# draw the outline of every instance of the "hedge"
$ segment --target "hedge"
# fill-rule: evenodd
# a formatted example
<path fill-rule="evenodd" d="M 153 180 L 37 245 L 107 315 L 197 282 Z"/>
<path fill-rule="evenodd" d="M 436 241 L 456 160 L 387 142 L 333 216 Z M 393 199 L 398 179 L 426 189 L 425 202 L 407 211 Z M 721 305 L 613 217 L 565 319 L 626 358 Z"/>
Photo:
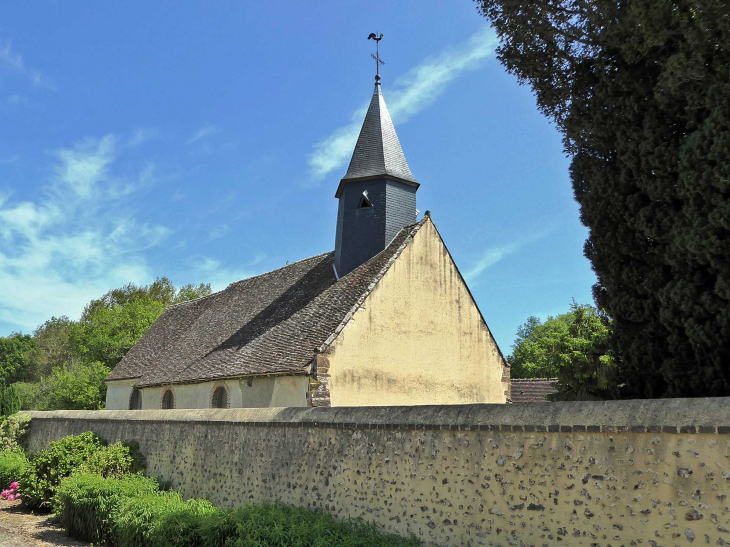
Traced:
<path fill-rule="evenodd" d="M 75 538 L 125 547 L 241 547 L 288 546 L 311 547 L 339 546 L 360 547 L 408 547 L 421 545 L 417 539 L 384 534 L 373 525 L 351 520 L 338 520 L 328 513 L 278 504 L 250 504 L 234 510 L 214 507 L 208 500 L 195 499 L 184 501 L 178 492 L 159 491 L 156 481 L 139 475 L 103 478 L 93 474 L 81 474 L 65 479 L 57 490 L 55 506 L 68 533 Z"/>
<path fill-rule="evenodd" d="M 116 478 L 106 478 L 94 473 L 78 473 L 64 479 L 56 491 L 53 502 L 54 511 L 60 518 L 68 534 L 78 539 L 95 543 L 101 542 L 114 543 L 111 525 L 111 516 L 121 501 L 140 495 L 159 491 L 159 486 L 155 479 L 142 476 L 141 474 L 132 474 Z"/>
<path fill-rule="evenodd" d="M 69 436 L 52 443 L 49 449 L 37 452 L 30 460 L 30 464 L 21 474 L 19 480 L 24 503 L 31 507 L 48 507 L 52 502 L 57 489 L 63 479 L 75 473 L 92 472 L 104 477 L 109 476 L 119 476 L 140 471 L 144 461 L 136 452 L 136 446 L 117 443 L 107 446 L 106 442 L 89 431 L 77 436 Z"/>

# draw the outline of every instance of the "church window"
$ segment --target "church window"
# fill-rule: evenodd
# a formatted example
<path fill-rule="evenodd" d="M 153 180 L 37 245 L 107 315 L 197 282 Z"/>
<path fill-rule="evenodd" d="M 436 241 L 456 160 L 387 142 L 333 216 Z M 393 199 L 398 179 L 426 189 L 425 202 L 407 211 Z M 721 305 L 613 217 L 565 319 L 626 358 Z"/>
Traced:
<path fill-rule="evenodd" d="M 369 199 L 367 190 L 365 190 L 361 195 L 359 203 L 358 208 L 372 208 L 373 206 L 372 201 Z"/>
<path fill-rule="evenodd" d="M 211 400 L 211 408 L 229 408 L 228 393 L 225 387 L 219 385 L 214 391 Z"/>
<path fill-rule="evenodd" d="M 172 390 L 167 389 L 162 397 L 162 401 L 161 408 L 164 409 L 175 409 L 175 398 Z"/>
<path fill-rule="evenodd" d="M 129 407 L 130 410 L 142 410 L 142 394 L 140 389 L 134 388 L 130 394 Z"/>

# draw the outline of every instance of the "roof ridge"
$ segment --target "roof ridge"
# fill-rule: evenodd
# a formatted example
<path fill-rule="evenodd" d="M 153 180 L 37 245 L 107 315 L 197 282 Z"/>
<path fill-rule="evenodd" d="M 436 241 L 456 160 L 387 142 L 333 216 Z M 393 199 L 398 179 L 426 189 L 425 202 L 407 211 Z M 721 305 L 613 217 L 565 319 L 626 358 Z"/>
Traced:
<path fill-rule="evenodd" d="M 513 382 L 524 382 L 545 381 L 558 381 L 558 377 L 555 377 L 551 378 L 511 378 L 510 381 Z"/>
<path fill-rule="evenodd" d="M 265 276 L 295 265 L 305 261 L 323 257 L 334 252 L 335 251 L 329 251 L 318 255 L 314 255 L 291 263 L 276 269 L 261 273 L 254 276 L 247 277 L 230 283 L 224 288 L 211 294 L 187 301 L 173 304 L 167 307 L 163 312 L 169 309 L 197 302 L 217 295 L 225 291 L 236 284 Z"/>
<path fill-rule="evenodd" d="M 327 348 L 339 335 L 347 324 L 352 318 L 357 310 L 361 307 L 366 298 L 370 295 L 377 285 L 410 242 L 426 221 L 431 216 L 425 215 L 420 221 L 402 228 L 391 241 L 385 249 L 351 272 L 341 278 L 344 279 L 364 266 L 381 254 L 385 252 L 395 239 L 403 232 L 410 229 L 410 232 L 403 243 L 401 244 L 393 255 L 378 273 L 372 282 L 365 291 L 359 298 L 332 333 L 318 349 L 320 353 L 324 352 Z"/>
<path fill-rule="evenodd" d="M 319 258 L 325 257 L 327 255 L 334 253 L 334 251 L 330 251 L 323 253 L 304 258 L 281 267 L 259 274 L 255 276 L 251 276 L 240 280 L 230 283 L 226 288 L 218 292 L 222 292 L 232 286 L 240 283 L 265 276 L 285 269 L 309 260 L 313 260 Z"/>

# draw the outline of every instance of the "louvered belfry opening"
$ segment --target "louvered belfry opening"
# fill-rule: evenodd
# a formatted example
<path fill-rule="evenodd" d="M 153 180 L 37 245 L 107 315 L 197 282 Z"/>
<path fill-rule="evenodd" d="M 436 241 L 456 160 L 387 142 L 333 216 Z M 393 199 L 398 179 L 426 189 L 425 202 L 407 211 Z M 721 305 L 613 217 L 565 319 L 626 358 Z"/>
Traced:
<path fill-rule="evenodd" d="M 335 268 L 341 278 L 383 250 L 402 228 L 416 222 L 416 194 L 419 184 L 411 173 L 380 88 L 381 83 L 377 82 L 345 177 L 340 181 L 335 197 L 339 199 L 335 248 Z"/>

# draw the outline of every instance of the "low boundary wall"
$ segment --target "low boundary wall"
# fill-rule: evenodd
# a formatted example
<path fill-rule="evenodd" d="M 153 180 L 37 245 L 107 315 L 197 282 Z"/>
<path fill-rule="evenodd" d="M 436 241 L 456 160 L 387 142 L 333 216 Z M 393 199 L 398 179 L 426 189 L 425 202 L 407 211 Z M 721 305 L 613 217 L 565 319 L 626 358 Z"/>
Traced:
<path fill-rule="evenodd" d="M 252 501 L 274 501 L 327 510 L 339 517 L 361 517 L 391 532 L 416 535 L 428 544 L 459 546 L 496 545 L 683 545 L 696 544 L 730 545 L 730 398 L 497 405 L 276 409 L 33 412 L 27 447 L 34 452 L 67 435 L 91 431 L 111 442 L 136 440 L 147 459 L 149 474 L 167 479 L 187 497 L 208 497 L 216 505 L 233 506 Z"/>

